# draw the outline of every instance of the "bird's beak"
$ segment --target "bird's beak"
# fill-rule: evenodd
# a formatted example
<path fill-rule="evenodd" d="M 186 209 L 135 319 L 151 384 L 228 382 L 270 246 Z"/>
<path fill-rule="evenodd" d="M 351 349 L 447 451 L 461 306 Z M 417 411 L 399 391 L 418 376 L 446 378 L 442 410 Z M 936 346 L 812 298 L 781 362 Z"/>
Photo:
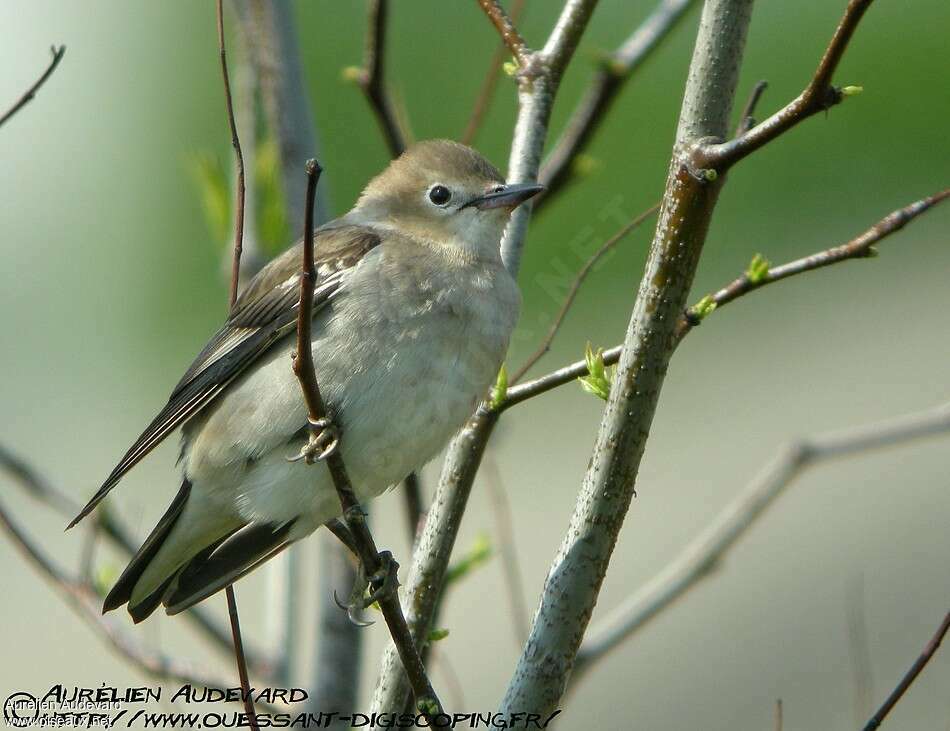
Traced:
<path fill-rule="evenodd" d="M 544 190 L 544 186 L 536 184 L 510 184 L 473 199 L 462 207 L 474 206 L 481 210 L 497 208 L 507 208 L 512 209 Z"/>

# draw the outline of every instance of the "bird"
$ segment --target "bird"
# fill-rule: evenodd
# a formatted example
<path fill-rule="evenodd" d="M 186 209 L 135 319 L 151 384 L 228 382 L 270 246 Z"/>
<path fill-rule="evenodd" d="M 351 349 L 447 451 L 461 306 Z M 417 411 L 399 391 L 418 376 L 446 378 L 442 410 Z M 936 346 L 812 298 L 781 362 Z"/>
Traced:
<path fill-rule="evenodd" d="M 472 414 L 498 376 L 520 310 L 520 289 L 502 261 L 500 243 L 513 210 L 544 188 L 534 183 L 507 184 L 497 169 L 474 149 L 450 140 L 427 140 L 411 146 L 368 183 L 349 212 L 315 230 L 313 243 L 315 271 L 311 347 L 320 389 L 339 435 L 338 448 L 361 506 L 433 459 Z M 180 460 L 183 481 L 175 498 L 104 599 L 103 612 L 125 606 L 134 623 L 141 622 L 162 605 L 168 615 L 179 613 L 228 586 L 293 543 L 340 519 L 341 506 L 325 461 L 311 465 L 293 457 L 306 452 L 311 433 L 301 389 L 292 368 L 300 294 L 302 240 L 254 275 L 237 299 L 224 325 L 214 334 L 174 388 L 169 399 L 68 528 L 85 518 L 132 468 L 178 427 L 182 428 Z"/>

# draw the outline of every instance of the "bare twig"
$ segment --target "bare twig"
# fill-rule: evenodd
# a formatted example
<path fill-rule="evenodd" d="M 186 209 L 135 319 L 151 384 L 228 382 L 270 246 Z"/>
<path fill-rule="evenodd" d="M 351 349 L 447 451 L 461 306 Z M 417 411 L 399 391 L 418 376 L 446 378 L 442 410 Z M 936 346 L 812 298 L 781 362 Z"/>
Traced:
<path fill-rule="evenodd" d="M 846 608 L 849 654 L 851 663 L 854 694 L 853 705 L 855 727 L 858 727 L 871 711 L 874 696 L 872 668 L 866 616 L 866 605 L 863 573 L 859 573 L 849 584 L 846 596 Z"/>
<path fill-rule="evenodd" d="M 781 698 L 776 700 L 775 711 L 775 731 L 783 731 L 784 726 L 783 719 L 783 703 Z"/>
<path fill-rule="evenodd" d="M 472 144 L 483 122 L 492 101 L 497 84 L 500 78 L 500 72 L 506 56 L 507 47 L 503 40 L 496 48 L 490 61 L 488 70 L 485 76 L 464 131 L 460 139 L 465 144 Z M 517 24 L 525 4 L 525 0 L 513 0 L 510 16 L 512 24 Z"/>
<path fill-rule="evenodd" d="M 860 427 L 818 435 L 794 441 L 779 450 L 776 455 L 728 506 L 659 573 L 623 602 L 603 620 L 591 629 L 578 654 L 573 682 L 598 659 L 635 633 L 719 566 L 726 555 L 766 511 L 805 470 L 831 460 L 858 455 L 888 447 L 899 446 L 918 439 L 947 434 L 950 430 L 950 403 L 919 412 Z"/>
<path fill-rule="evenodd" d="M 765 120 L 732 140 L 716 144 L 701 143 L 695 148 L 692 163 L 696 169 L 714 169 L 721 172 L 814 114 L 828 109 L 838 104 L 844 99 L 846 91 L 831 85 L 832 77 L 861 19 L 874 0 L 851 0 L 810 82 L 798 97 Z"/>
<path fill-rule="evenodd" d="M 657 203 L 634 218 L 605 242 L 584 264 L 575 277 L 560 309 L 550 327 L 548 332 L 536 350 L 526 361 L 510 378 L 510 383 L 515 384 L 549 351 L 552 343 L 575 300 L 580 288 L 593 267 L 625 237 L 659 209 L 660 204 Z"/>
<path fill-rule="evenodd" d="M 416 471 L 409 474 L 403 482 L 403 490 L 405 498 L 409 541 L 411 546 L 415 541 L 416 537 L 425 513 L 421 482 Z"/>
<path fill-rule="evenodd" d="M 522 574 L 514 539 L 514 531 L 510 505 L 497 462 L 490 456 L 484 461 L 484 468 L 487 472 L 485 480 L 487 484 L 495 519 L 498 549 L 509 602 L 510 615 L 512 622 L 516 641 L 521 645 L 527 639 L 529 624 L 528 613 L 525 604 Z"/>
<path fill-rule="evenodd" d="M 376 117 L 392 157 L 397 157 L 405 150 L 407 143 L 407 134 L 402 125 L 385 83 L 385 45 L 389 5 L 388 0 L 369 0 L 368 18 L 363 68 L 356 70 L 355 79 L 363 91 Z"/>
<path fill-rule="evenodd" d="M 746 274 L 708 297 L 710 301 L 718 309 L 746 294 L 770 283 L 847 260 L 869 256 L 873 245 L 900 229 L 920 215 L 950 196 L 950 189 L 946 189 L 891 213 L 858 236 L 845 244 L 769 269 L 753 282 Z M 537 396 L 588 374 L 586 361 L 580 360 L 538 378 L 510 387 L 505 398 L 498 408 L 503 411 L 530 398 Z M 696 308 L 691 308 L 678 321 L 674 336 L 678 343 L 697 323 Z M 622 350 L 622 346 L 616 346 L 602 352 L 605 365 L 613 365 L 619 361 Z"/>
<path fill-rule="evenodd" d="M 936 652 L 945 636 L 950 628 L 950 612 L 948 612 L 936 632 L 926 645 L 922 652 L 881 707 L 864 727 L 864 731 L 873 731 L 878 728 L 896 704 L 900 701 L 904 694 Z"/>
<path fill-rule="evenodd" d="M 529 59 L 529 50 L 524 39 L 516 28 L 512 19 L 497 0 L 477 0 L 483 11 L 498 31 L 502 41 L 517 61 L 521 68 L 525 68 Z"/>
<path fill-rule="evenodd" d="M 237 299 L 240 276 L 240 264 L 243 246 L 244 213 L 245 207 L 245 182 L 244 161 L 235 121 L 226 54 L 222 0 L 216 0 L 216 15 L 219 53 L 226 104 L 227 116 L 231 137 L 231 141 L 235 154 L 237 177 L 237 197 L 235 209 L 235 232 L 229 301 L 229 307 L 233 308 Z"/>
<path fill-rule="evenodd" d="M 415 549 L 406 589 L 408 604 L 408 622 L 416 643 L 422 643 L 428 635 L 444 584 L 445 574 L 476 473 L 497 416 L 481 407 L 448 447 L 434 499 Z M 519 109 L 509 160 L 508 181 L 527 182 L 536 179 L 552 107 L 563 71 L 572 57 L 597 0 L 567 0 L 557 22 L 543 49 L 532 53 L 532 60 L 519 75 Z M 390 646 L 383 657 L 372 705 L 373 711 L 402 712 L 408 691 L 399 671 L 397 652 Z M 530 202 L 516 208 L 500 246 L 505 265 L 513 275 L 517 275 L 530 217 Z"/>
<path fill-rule="evenodd" d="M 673 29 L 695 0 L 661 0 L 650 15 L 615 51 L 602 58 L 587 90 L 573 111 L 564 129 L 544 163 L 538 180 L 548 188 L 535 202 L 536 209 L 543 206 L 561 191 L 570 178 L 574 161 L 586 148 L 596 131 L 606 118 L 611 106 L 627 81 Z"/>
<path fill-rule="evenodd" d="M 300 279 L 301 291 L 297 323 L 297 345 L 293 361 L 293 368 L 301 387 L 311 423 L 326 419 L 327 413 L 317 380 L 311 349 L 311 323 L 314 285 L 316 278 L 313 256 L 313 203 L 321 169 L 314 159 L 307 163 L 308 180 L 302 267 Z M 400 656 L 404 670 L 413 690 L 417 708 L 428 717 L 442 712 L 441 705 L 432 687 L 404 617 L 397 591 L 391 590 L 378 597 L 378 602 Z M 325 461 L 339 497 L 347 525 L 353 537 L 360 560 L 368 576 L 377 575 L 385 569 L 374 540 L 363 518 L 364 514 L 350 482 L 342 457 L 337 449 L 326 455 Z M 398 566 L 392 558 L 390 570 L 394 576 Z"/>
<path fill-rule="evenodd" d="M 17 101 L 11 108 L 0 117 L 0 127 L 4 124 L 33 99 L 38 91 L 48 79 L 59 64 L 65 53 L 66 47 L 62 45 L 58 47 L 52 45 L 51 50 L 52 58 L 46 69 L 40 77 Z"/>
<path fill-rule="evenodd" d="M 738 119 L 736 130 L 733 136 L 738 137 L 744 134 L 755 125 L 754 112 L 764 92 L 768 86 L 768 82 L 764 80 L 760 80 L 754 86 Z"/>
<path fill-rule="evenodd" d="M 226 54 L 222 0 L 216 0 L 216 16 L 219 52 L 226 104 L 227 115 L 236 162 L 237 176 L 237 190 L 235 210 L 235 232 L 229 301 L 229 308 L 233 311 L 237 300 L 240 278 L 240 266 L 242 253 L 245 205 L 245 182 L 244 161 L 234 114 Z M 245 708 L 251 728 L 257 731 L 258 726 L 250 689 L 233 585 L 229 584 L 225 588 L 226 597 L 236 660 Z"/>

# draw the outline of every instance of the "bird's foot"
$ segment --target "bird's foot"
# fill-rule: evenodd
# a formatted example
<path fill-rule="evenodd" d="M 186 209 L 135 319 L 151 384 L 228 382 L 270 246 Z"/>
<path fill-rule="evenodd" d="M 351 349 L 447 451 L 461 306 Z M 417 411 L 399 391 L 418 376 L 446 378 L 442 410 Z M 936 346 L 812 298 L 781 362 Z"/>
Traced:
<path fill-rule="evenodd" d="M 339 600 L 338 596 L 334 592 L 334 599 L 338 606 L 346 611 L 351 622 L 362 627 L 372 625 L 373 621 L 364 621 L 359 618 L 359 613 L 396 591 L 399 585 L 397 574 L 399 566 L 390 551 L 383 551 L 378 554 L 379 567 L 373 574 L 368 576 L 361 561 L 358 566 L 356 579 L 351 593 L 348 602 L 344 603 Z"/>
<path fill-rule="evenodd" d="M 309 430 L 309 437 L 307 442 L 296 456 L 287 459 L 292 462 L 303 460 L 308 464 L 324 460 L 336 452 L 339 446 L 340 430 L 331 418 L 325 417 L 314 420 L 308 416 Z"/>

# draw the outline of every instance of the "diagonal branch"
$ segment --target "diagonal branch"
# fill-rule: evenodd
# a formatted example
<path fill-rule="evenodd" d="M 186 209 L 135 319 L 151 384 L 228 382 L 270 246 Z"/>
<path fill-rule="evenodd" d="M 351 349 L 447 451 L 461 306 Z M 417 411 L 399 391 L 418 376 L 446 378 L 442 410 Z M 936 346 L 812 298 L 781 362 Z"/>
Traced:
<path fill-rule="evenodd" d="M 376 117 L 391 155 L 395 159 L 406 149 L 408 136 L 401 124 L 393 102 L 385 83 L 385 45 L 389 5 L 388 0 L 370 0 L 369 4 L 364 61 L 363 67 L 355 71 L 354 77 L 362 90 Z"/>
<path fill-rule="evenodd" d="M 709 296 L 707 306 L 714 305 L 718 309 L 743 296 L 764 286 L 789 277 L 852 259 L 873 256 L 873 245 L 899 230 L 934 206 L 950 197 L 950 189 L 946 189 L 889 214 L 863 233 L 846 243 L 769 269 L 754 281 L 746 274 Z M 528 399 L 537 396 L 589 374 L 586 361 L 580 360 L 538 378 L 509 388 L 506 397 L 497 408 L 503 411 Z M 688 310 L 678 319 L 674 336 L 678 343 L 700 320 L 697 314 L 697 306 Z M 618 363 L 622 349 L 621 345 L 603 351 L 604 364 L 609 366 Z"/>
<path fill-rule="evenodd" d="M 696 169 L 713 169 L 723 172 L 742 159 L 814 114 L 827 110 L 843 101 L 849 90 L 831 86 L 831 79 L 860 21 L 873 0 L 850 0 L 846 10 L 810 82 L 798 97 L 765 120 L 732 140 L 716 144 L 701 144 L 695 149 L 692 162 Z"/>
<path fill-rule="evenodd" d="M 647 19 L 613 52 L 601 59 L 584 95 L 574 109 L 561 134 L 541 168 L 539 181 L 548 188 L 535 201 L 536 210 L 546 204 L 564 189 L 572 174 L 573 163 L 586 148 L 604 120 L 622 89 L 634 73 L 669 34 L 695 0 L 661 0 Z"/>
<path fill-rule="evenodd" d="M 552 343 L 572 306 L 581 287 L 594 266 L 624 238 L 658 210 L 660 205 L 658 202 L 634 218 L 613 235 L 596 251 L 591 255 L 578 272 L 573 281 L 565 298 L 546 335 L 536 350 L 526 361 L 510 378 L 510 383 L 517 383 L 550 349 Z"/>
<path fill-rule="evenodd" d="M 936 632 L 928 642 L 921 654 L 914 663 L 882 706 L 868 722 L 864 727 L 864 731 L 873 731 L 878 728 L 886 717 L 904 694 L 936 652 L 945 636 L 950 628 L 950 612 L 948 612 Z"/>
<path fill-rule="evenodd" d="M 315 425 L 327 419 L 327 411 L 318 384 L 311 349 L 311 324 L 314 286 L 316 279 L 313 255 L 313 203 L 321 169 L 314 159 L 307 162 L 308 179 L 302 266 L 300 281 L 301 292 L 297 323 L 297 345 L 293 360 L 293 368 L 301 387 L 311 423 Z M 427 718 L 441 713 L 442 708 L 428 678 L 403 614 L 398 592 L 394 589 L 380 594 L 377 600 L 400 656 L 403 667 L 413 690 L 417 707 Z M 378 575 L 386 570 L 374 540 L 366 524 L 363 511 L 357 499 L 339 451 L 333 450 L 326 454 L 325 460 L 338 494 L 345 518 L 364 570 L 371 576 Z M 398 565 L 391 559 L 391 571 L 395 574 Z"/>
<path fill-rule="evenodd" d="M 526 67 L 530 57 L 530 52 L 524 39 L 516 28 L 512 19 L 497 0 L 477 0 L 481 8 L 497 30 L 503 43 L 509 49 L 521 68 Z"/>
<path fill-rule="evenodd" d="M 826 461 L 862 454 L 888 447 L 899 446 L 917 439 L 950 433 L 950 404 L 877 423 L 797 440 L 779 450 L 777 454 L 728 506 L 657 575 L 624 601 L 599 624 L 591 628 L 579 651 L 572 684 L 597 660 L 626 640 L 717 568 L 728 553 L 766 511 L 803 472 Z"/>
<path fill-rule="evenodd" d="M 17 101 L 11 108 L 0 117 L 0 127 L 4 124 L 33 99 L 38 91 L 52 74 L 62 59 L 65 53 L 66 47 L 62 45 L 58 47 L 54 46 L 51 47 L 52 58 L 49 65 L 40 77 Z"/>

